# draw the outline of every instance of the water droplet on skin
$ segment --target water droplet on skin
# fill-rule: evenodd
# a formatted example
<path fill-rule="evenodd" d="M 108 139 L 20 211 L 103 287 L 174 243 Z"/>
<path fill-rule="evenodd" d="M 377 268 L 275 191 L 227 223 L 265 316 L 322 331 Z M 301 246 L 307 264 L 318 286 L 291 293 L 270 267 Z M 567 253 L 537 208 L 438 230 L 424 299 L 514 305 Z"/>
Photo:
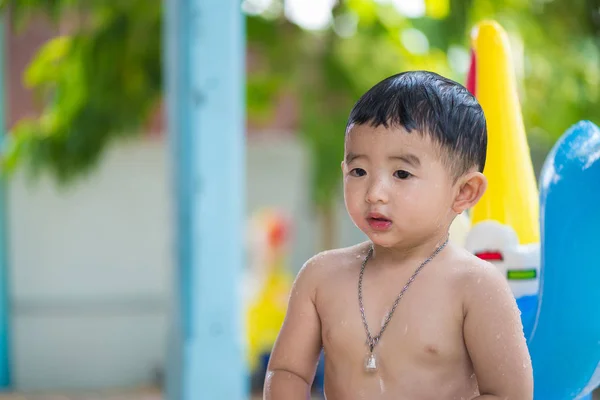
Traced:
<path fill-rule="evenodd" d="M 271 390 L 272 382 L 271 382 L 274 372 L 270 371 L 268 371 L 265 378 L 266 384 L 265 391 L 268 392 Z"/>
<path fill-rule="evenodd" d="M 496 337 L 496 339 L 500 339 L 501 338 L 501 334 L 497 334 Z"/>

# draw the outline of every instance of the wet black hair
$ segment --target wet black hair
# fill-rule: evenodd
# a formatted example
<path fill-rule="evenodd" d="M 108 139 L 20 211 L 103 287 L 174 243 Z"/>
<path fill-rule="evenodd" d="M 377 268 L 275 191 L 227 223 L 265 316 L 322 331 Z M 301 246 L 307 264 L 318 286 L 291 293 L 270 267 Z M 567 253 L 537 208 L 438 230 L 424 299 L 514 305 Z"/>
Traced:
<path fill-rule="evenodd" d="M 482 173 L 486 161 L 487 139 L 486 121 L 482 107 L 471 93 L 463 85 L 432 72 L 424 71 L 408 71 L 390 77 L 378 83 L 362 96 L 355 105 L 350 114 L 346 130 L 347 134 L 353 125 L 369 124 L 374 127 L 401 127 L 410 133 L 416 130 L 420 135 L 429 135 L 442 151 L 442 155 L 456 179 L 474 167 Z"/>

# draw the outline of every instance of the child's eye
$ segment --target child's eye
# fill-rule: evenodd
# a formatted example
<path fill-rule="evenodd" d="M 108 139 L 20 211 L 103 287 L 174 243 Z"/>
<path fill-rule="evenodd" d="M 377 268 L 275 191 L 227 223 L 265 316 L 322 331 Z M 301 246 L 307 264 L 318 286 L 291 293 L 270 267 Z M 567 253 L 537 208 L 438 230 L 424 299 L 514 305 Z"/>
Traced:
<path fill-rule="evenodd" d="M 360 168 L 355 168 L 351 170 L 349 174 L 352 176 L 357 177 L 361 177 L 365 175 L 366 175 L 366 171 L 364 169 Z"/>
<path fill-rule="evenodd" d="M 394 175 L 396 178 L 404 180 L 407 179 L 413 175 L 408 172 L 403 170 L 399 170 L 395 172 Z"/>

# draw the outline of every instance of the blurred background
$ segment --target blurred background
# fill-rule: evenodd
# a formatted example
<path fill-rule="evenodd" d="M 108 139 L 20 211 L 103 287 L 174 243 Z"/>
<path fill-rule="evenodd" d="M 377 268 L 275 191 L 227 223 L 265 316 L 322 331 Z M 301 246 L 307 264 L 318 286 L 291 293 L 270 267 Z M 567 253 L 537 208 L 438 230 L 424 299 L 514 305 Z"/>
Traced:
<path fill-rule="evenodd" d="M 159 399 L 164 386 L 171 299 L 174 289 L 174 226 L 169 135 L 164 115 L 163 2 L 156 0 L 3 0 L 2 38 L 4 139 L 2 166 L 5 173 L 5 200 L 2 206 L 6 255 L 3 264 L 4 321 L 10 380 L 5 385 L 7 395 L 56 400 L 64 393 L 89 399 L 137 397 Z M 240 5 L 246 24 L 246 249 L 246 263 L 242 279 L 245 319 L 247 323 L 248 380 L 256 396 L 260 396 L 266 352 L 280 326 L 291 281 L 304 261 L 320 250 L 353 244 L 364 239 L 346 215 L 340 193 L 340 173 L 345 123 L 352 105 L 364 91 L 387 76 L 409 69 L 428 69 L 465 83 L 470 61 L 470 31 L 476 22 L 492 17 L 509 33 L 526 131 L 536 174 L 555 141 L 574 122 L 585 118 L 600 124 L 600 0 L 244 0 Z"/>

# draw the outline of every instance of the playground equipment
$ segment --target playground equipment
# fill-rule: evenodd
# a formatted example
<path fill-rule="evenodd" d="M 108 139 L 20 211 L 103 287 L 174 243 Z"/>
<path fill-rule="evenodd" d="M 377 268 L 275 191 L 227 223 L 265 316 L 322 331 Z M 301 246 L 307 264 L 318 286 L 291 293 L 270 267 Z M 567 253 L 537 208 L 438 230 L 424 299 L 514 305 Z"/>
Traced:
<path fill-rule="evenodd" d="M 584 121 L 575 125 L 565 133 L 548 156 L 541 175 L 541 192 L 542 270 L 537 315 L 529 346 L 532 357 L 536 386 L 535 399 L 581 399 L 600 385 L 600 291 L 597 286 L 600 281 L 600 263 L 598 259 L 600 212 L 600 129 L 590 122 Z"/>
<path fill-rule="evenodd" d="M 467 86 L 477 97 L 485 112 L 488 132 L 488 148 L 486 166 L 484 172 L 488 179 L 488 188 L 478 204 L 472 209 L 471 218 L 472 229 L 466 240 L 466 248 L 482 258 L 492 262 L 504 273 L 508 280 L 521 310 L 525 334 L 527 338 L 533 327 L 539 282 L 539 199 L 517 92 L 517 85 L 512 63 L 507 35 L 496 22 L 483 22 L 476 27 L 473 35 L 472 66 Z"/>
<path fill-rule="evenodd" d="M 477 96 L 485 111 L 488 124 L 488 160 L 484 171 L 490 182 L 487 193 L 472 211 L 472 229 L 466 237 L 466 248 L 498 266 L 508 279 L 519 306 L 533 364 L 535 384 L 535 400 L 558 400 L 591 399 L 590 394 L 600 383 L 600 292 L 597 288 L 600 276 L 597 248 L 600 243 L 597 231 L 600 221 L 600 130 L 590 122 L 580 122 L 564 134 L 547 158 L 541 177 L 542 190 L 539 200 L 521 116 L 507 35 L 496 22 L 483 22 L 475 29 L 473 39 L 473 61 L 466 86 Z M 539 221 L 541 215 L 541 244 Z"/>
<path fill-rule="evenodd" d="M 273 210 L 265 210 L 256 214 L 251 222 L 250 247 L 253 257 L 249 277 L 245 280 L 250 286 L 245 304 L 249 304 L 246 315 L 248 359 L 250 371 L 263 375 L 269 355 L 276 339 L 284 319 L 287 308 L 287 303 L 293 280 L 293 276 L 287 264 L 287 249 L 291 228 L 291 222 L 281 214 Z"/>

